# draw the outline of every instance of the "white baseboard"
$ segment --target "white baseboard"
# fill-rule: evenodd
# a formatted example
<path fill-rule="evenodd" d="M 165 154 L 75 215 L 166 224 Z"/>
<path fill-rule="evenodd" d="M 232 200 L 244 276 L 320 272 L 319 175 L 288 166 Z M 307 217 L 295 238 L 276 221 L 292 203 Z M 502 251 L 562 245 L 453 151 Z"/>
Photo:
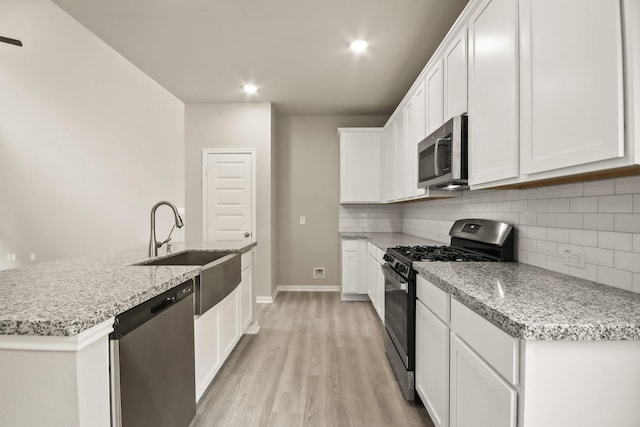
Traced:
<path fill-rule="evenodd" d="M 280 292 L 340 292 L 340 286 L 335 285 L 335 286 L 312 285 L 308 286 L 299 286 L 281 285 L 276 288 Z"/>
<path fill-rule="evenodd" d="M 254 321 L 248 326 L 244 333 L 247 334 L 256 334 L 259 332 L 260 328 L 258 321 Z"/>
<path fill-rule="evenodd" d="M 341 300 L 344 301 L 370 301 L 369 296 L 366 294 L 341 294 Z"/>
<path fill-rule="evenodd" d="M 265 297 L 266 296 L 257 296 L 256 299 L 256 303 L 259 304 L 269 304 L 273 303 L 274 298 L 269 296 Z"/>

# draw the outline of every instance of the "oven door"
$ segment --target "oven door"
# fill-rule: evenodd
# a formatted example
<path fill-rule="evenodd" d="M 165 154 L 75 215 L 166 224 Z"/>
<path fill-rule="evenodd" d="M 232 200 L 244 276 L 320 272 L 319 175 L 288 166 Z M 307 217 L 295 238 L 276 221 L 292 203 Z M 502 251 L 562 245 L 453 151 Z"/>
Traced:
<path fill-rule="evenodd" d="M 413 328 L 410 328 L 412 311 L 411 308 L 410 281 L 404 278 L 394 271 L 387 263 L 382 266 L 385 279 L 385 326 L 394 345 L 399 354 L 406 369 L 413 370 L 413 357 L 411 349 Z"/>

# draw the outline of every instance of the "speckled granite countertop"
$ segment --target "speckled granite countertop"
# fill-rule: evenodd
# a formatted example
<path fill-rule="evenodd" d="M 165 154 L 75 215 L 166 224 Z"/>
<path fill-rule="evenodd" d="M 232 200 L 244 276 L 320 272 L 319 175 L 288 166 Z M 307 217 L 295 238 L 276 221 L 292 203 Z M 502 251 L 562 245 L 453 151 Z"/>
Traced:
<path fill-rule="evenodd" d="M 148 260 L 147 247 L 141 247 L 121 251 L 115 254 L 97 255 L 38 264 L 24 268 L 0 271 L 0 335 L 74 336 L 198 275 L 200 270 L 199 266 L 133 266 L 132 264 Z M 220 248 L 210 248 L 200 245 L 174 244 L 172 253 L 194 250 L 245 252 L 257 244 Z"/>
<path fill-rule="evenodd" d="M 435 285 L 450 293 L 464 304 L 514 337 L 535 340 L 640 340 L 640 295 L 619 289 L 520 263 L 476 263 L 421 262 L 413 264 L 417 271 Z"/>
<path fill-rule="evenodd" d="M 446 244 L 444 243 L 435 241 L 403 233 L 380 232 L 372 233 L 358 233 L 351 232 L 347 233 L 340 233 L 340 238 L 347 240 L 365 239 L 370 241 L 380 249 L 385 250 L 390 247 L 399 246 L 432 245 L 436 245 L 440 246 Z"/>

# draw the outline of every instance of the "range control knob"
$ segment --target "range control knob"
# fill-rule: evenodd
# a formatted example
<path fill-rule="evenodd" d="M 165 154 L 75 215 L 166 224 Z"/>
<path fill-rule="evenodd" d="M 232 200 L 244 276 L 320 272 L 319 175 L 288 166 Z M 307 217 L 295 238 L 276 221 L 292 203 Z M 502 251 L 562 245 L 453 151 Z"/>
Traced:
<path fill-rule="evenodd" d="M 383 257 L 383 260 L 387 262 L 389 262 L 391 260 L 391 256 L 387 254 L 386 253 Z"/>

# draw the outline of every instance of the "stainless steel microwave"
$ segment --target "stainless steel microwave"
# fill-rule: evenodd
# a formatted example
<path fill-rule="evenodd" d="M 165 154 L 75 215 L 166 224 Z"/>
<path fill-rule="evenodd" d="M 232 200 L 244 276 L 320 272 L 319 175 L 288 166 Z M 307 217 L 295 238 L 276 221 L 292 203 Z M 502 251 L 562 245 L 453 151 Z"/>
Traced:
<path fill-rule="evenodd" d="M 468 188 L 467 115 L 461 115 L 452 118 L 418 144 L 418 187 L 447 190 L 459 190 Z"/>

